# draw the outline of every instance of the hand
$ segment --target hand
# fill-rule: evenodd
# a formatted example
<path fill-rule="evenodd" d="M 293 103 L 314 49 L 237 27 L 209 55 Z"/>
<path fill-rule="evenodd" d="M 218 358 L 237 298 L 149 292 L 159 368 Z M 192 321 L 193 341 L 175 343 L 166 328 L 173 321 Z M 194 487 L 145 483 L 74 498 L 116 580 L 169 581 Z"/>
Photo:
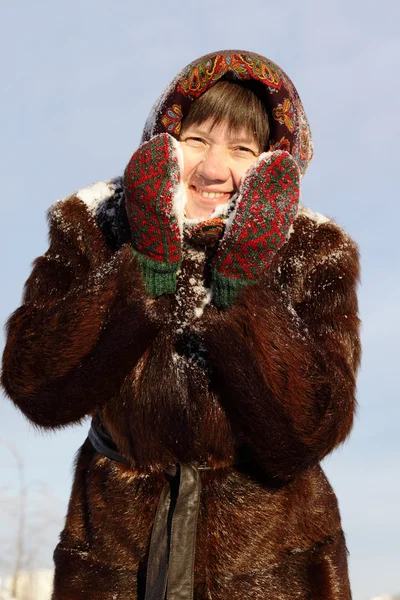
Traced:
<path fill-rule="evenodd" d="M 263 271 L 267 269 L 276 253 L 289 236 L 289 231 L 298 210 L 300 182 L 300 173 L 296 162 L 288 152 L 279 150 L 262 154 L 246 174 L 241 184 L 235 206 L 228 219 L 226 230 L 213 261 L 212 278 L 213 301 L 218 307 L 225 308 L 229 306 L 243 287 L 257 280 Z"/>
<path fill-rule="evenodd" d="M 140 263 L 147 294 L 154 297 L 167 293 L 174 293 L 176 288 L 176 276 L 181 260 L 182 236 L 177 214 L 176 200 L 179 196 L 179 189 L 181 182 L 180 149 L 179 144 L 170 134 L 159 134 L 144 144 L 132 155 L 124 174 L 124 183 L 126 202 L 126 209 L 131 229 L 133 251 Z"/>

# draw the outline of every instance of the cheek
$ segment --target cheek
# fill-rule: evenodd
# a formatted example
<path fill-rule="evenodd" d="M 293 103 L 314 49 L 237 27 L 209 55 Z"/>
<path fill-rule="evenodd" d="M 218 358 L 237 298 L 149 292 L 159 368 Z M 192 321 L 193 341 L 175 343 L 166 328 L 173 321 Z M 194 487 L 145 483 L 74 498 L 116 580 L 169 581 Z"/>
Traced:
<path fill-rule="evenodd" d="M 235 165 L 234 169 L 232 171 L 234 182 L 237 189 L 240 185 L 241 181 L 252 165 L 257 159 L 253 160 L 255 161 L 244 161 Z"/>
<path fill-rule="evenodd" d="M 191 165 L 189 161 L 184 160 L 183 176 L 182 177 L 184 182 L 186 183 L 190 177 L 190 172 L 191 174 L 192 169 Z"/>
<path fill-rule="evenodd" d="M 182 143 L 183 159 L 183 181 L 186 183 L 195 169 L 199 161 L 198 156 L 189 148 Z"/>

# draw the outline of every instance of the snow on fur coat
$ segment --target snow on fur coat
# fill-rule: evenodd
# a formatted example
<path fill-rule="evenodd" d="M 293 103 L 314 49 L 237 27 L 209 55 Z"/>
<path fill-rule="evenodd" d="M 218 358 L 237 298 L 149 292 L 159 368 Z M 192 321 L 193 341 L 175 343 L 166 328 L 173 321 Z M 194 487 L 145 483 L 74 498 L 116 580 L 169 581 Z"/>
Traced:
<path fill-rule="evenodd" d="M 137 262 L 132 253 L 121 178 L 95 185 L 55 204 L 49 212 L 50 246 L 45 255 L 37 259 L 26 285 L 22 306 L 10 317 L 1 380 L 8 395 L 33 423 L 50 429 L 81 421 L 86 415 L 98 415 L 128 465 L 101 456 L 87 439 L 79 453 L 66 523 L 55 553 L 56 570 L 53 600 L 99 600 L 144 598 L 150 538 L 158 501 L 165 482 L 164 470 L 171 464 L 207 464 L 212 469 L 201 472 L 202 487 L 197 531 L 194 576 L 194 598 L 220 600 L 266 599 L 344 600 L 351 598 L 347 570 L 347 554 L 336 498 L 318 462 L 346 438 L 352 427 L 355 404 L 355 382 L 360 353 L 356 290 L 359 274 L 357 246 L 335 222 L 301 207 L 291 235 L 259 282 L 243 290 L 233 307 L 222 311 L 213 306 L 207 288 L 204 253 L 185 242 L 176 294 L 153 299 L 146 297 Z"/>

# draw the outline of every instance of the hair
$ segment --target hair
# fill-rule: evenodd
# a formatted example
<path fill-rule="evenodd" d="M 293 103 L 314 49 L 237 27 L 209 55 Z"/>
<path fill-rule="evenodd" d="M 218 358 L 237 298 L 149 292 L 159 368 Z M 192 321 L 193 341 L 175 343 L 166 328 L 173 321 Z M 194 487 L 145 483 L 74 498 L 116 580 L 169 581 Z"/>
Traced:
<path fill-rule="evenodd" d="M 211 121 L 211 129 L 225 121 L 234 132 L 243 130 L 254 135 L 261 151 L 267 150 L 270 130 L 268 114 L 265 106 L 254 89 L 254 82 L 236 82 L 223 80 L 216 83 L 201 96 L 191 104 L 188 114 L 182 121 L 182 133 L 191 126 L 200 124 L 206 121 Z"/>

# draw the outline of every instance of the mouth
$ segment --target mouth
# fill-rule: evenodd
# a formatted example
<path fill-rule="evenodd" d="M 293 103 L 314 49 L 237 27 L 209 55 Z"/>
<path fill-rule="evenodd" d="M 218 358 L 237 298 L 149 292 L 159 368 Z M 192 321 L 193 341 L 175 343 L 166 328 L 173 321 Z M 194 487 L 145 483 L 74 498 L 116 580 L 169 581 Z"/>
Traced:
<path fill-rule="evenodd" d="M 215 191 L 205 190 L 192 185 L 189 189 L 203 202 L 207 204 L 212 204 L 218 202 L 224 201 L 225 202 L 229 200 L 233 194 L 233 192 L 227 191 Z"/>

